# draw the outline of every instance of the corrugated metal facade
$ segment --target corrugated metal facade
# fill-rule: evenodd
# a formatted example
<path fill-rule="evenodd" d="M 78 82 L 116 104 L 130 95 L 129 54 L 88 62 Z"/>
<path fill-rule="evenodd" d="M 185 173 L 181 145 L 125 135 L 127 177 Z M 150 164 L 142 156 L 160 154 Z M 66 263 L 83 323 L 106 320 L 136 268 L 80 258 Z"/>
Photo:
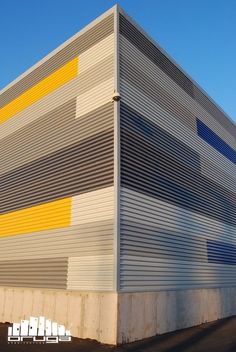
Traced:
<path fill-rule="evenodd" d="M 235 163 L 236 147 L 236 127 L 192 81 L 163 52 L 122 10 L 119 17 L 120 79 L 120 91 L 121 95 L 120 112 L 121 164 L 120 219 L 120 292 L 130 292 L 222 287 L 236 286 L 236 268 L 234 259 L 236 254 L 236 167 Z"/>
<path fill-rule="evenodd" d="M 236 127 L 227 117 L 173 61 L 121 10 L 115 7 L 43 60 L 0 93 L 0 181 L 1 187 L 0 210 L 0 285 L 53 288 L 73 290 L 92 290 L 130 292 L 222 287 L 235 286 L 236 226 L 236 168 L 235 164 L 236 142 Z M 121 95 L 121 102 L 112 102 L 112 95 L 118 89 Z"/>
<path fill-rule="evenodd" d="M 0 181 L 1 187 L 0 210 L 0 285 L 13 286 L 89 290 L 113 290 L 114 284 L 114 147 L 114 109 L 112 98 L 114 87 L 114 8 L 62 46 L 0 93 Z"/>

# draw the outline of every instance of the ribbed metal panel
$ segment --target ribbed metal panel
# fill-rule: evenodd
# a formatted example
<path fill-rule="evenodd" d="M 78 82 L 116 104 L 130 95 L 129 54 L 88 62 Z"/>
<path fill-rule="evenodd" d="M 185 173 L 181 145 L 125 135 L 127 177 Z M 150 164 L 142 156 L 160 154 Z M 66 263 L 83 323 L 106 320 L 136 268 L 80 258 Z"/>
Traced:
<path fill-rule="evenodd" d="M 0 148 L 2 152 L 0 155 L 0 162 L 1 166 L 0 175 L 9 172 L 33 161 L 70 146 L 85 139 L 107 130 L 113 129 L 113 109 L 112 102 L 100 107 L 95 110 L 86 114 L 79 119 L 75 119 L 76 113 L 76 99 L 73 99 L 58 107 L 22 128 L 18 131 L 0 141 Z"/>
<path fill-rule="evenodd" d="M 236 228 L 226 224 L 156 199 L 122 187 L 121 197 L 121 291 L 147 291 L 186 288 L 230 286 L 235 285 L 236 267 L 224 265 L 208 263 L 207 250 L 207 239 L 235 244 Z"/>
<path fill-rule="evenodd" d="M 3 214 L 15 210 L 43 203 L 77 194 L 83 193 L 105 187 L 113 185 L 113 130 L 107 130 L 87 139 L 42 158 L 19 168 L 1 177 L 0 180 L 3 190 L 0 202 L 0 212 Z"/>
<path fill-rule="evenodd" d="M 232 192 L 236 194 L 236 174 L 234 178 L 228 174 L 218 167 L 213 163 L 206 159 L 202 157 L 201 160 L 201 173 L 210 179 L 222 186 L 226 188 Z"/>
<path fill-rule="evenodd" d="M 169 112 L 162 108 L 152 100 L 126 81 L 121 78 L 121 85 L 122 101 L 140 113 L 148 119 L 162 128 L 194 150 L 202 157 L 203 156 L 232 177 L 236 179 L 236 166 L 214 148 L 200 138 L 176 118 L 172 116 Z"/>
<path fill-rule="evenodd" d="M 6 261 L 0 267 L 0 285 L 72 289 L 81 290 L 113 290 L 114 256 L 114 149 L 113 145 L 114 133 L 114 110 L 112 99 L 114 88 L 114 13 L 102 19 L 94 26 L 71 40 L 58 51 L 26 74 L 2 93 L 0 97 L 0 107 L 12 101 L 73 58 L 78 58 L 78 76 L 50 92 L 40 100 L 35 101 L 0 125 L 0 145 L 2 152 L 0 158 L 0 176 L 1 189 L 0 210 L 4 224 L 1 229 L 0 248 L 1 261 Z M 89 267 L 89 275 L 81 277 Z M 46 211 L 48 208 L 53 213 L 51 217 Z"/>
<path fill-rule="evenodd" d="M 121 130 L 120 134 L 121 144 L 120 243 L 120 289 L 127 292 L 235 286 L 236 270 L 234 259 L 236 249 L 235 245 L 236 225 L 236 166 L 215 148 L 198 136 L 196 126 L 196 117 L 203 122 L 230 147 L 235 149 L 235 134 L 232 123 L 222 112 L 209 100 L 207 104 L 205 98 L 196 98 L 195 85 L 184 73 L 179 74 L 178 67 L 167 58 L 146 35 L 137 29 L 133 24 L 121 14 L 120 19 L 120 90 L 121 94 L 120 115 Z"/>
<path fill-rule="evenodd" d="M 103 221 L 94 221 L 90 223 L 84 223 L 80 225 L 57 229 L 38 232 L 28 234 L 9 237 L 3 237 L 0 239 L 1 249 L 1 259 L 4 260 L 43 258 L 73 256 L 86 256 L 104 254 L 113 254 L 113 219 L 109 220 Z"/>
<path fill-rule="evenodd" d="M 172 95 L 166 90 L 161 87 L 159 83 L 159 79 L 155 78 L 156 79 L 151 78 L 150 75 L 145 72 L 146 65 L 144 66 L 137 60 L 137 56 L 130 55 L 130 52 L 126 46 L 126 41 L 123 39 L 121 47 L 120 72 L 122 78 L 141 91 L 145 95 L 146 95 L 156 103 L 166 110 L 171 114 L 179 119 L 184 124 L 192 130 L 196 132 L 196 123 L 194 114 L 182 104 L 178 101 L 174 95 Z"/>
<path fill-rule="evenodd" d="M 105 188 L 75 196 L 74 196 L 72 200 L 71 221 L 71 225 L 80 225 L 86 223 L 91 223 L 97 221 L 104 221 L 109 220 L 114 218 L 114 186 Z"/>
<path fill-rule="evenodd" d="M 65 289 L 67 284 L 67 276 L 68 258 L 62 257 L 60 258 L 48 258 L 43 260 L 39 259 L 25 260 L 8 260 L 0 262 L 0 286 L 6 286 L 35 287 L 54 288 Z"/>
<path fill-rule="evenodd" d="M 198 162 L 198 155 L 179 142 L 166 132 L 153 124 L 146 119 L 135 110 L 121 103 L 121 183 L 127 187 L 180 206 L 230 224 L 236 225 L 236 194 L 231 192 L 212 181 L 211 182 L 201 174 Z"/>
<path fill-rule="evenodd" d="M 81 35 L 64 47 L 57 53 L 49 59 L 27 75 L 21 80 L 11 87 L 5 91 L 0 95 L 0 107 L 5 105 L 28 89 L 54 71 L 62 66 L 67 62 L 79 55 L 90 48 L 94 45 L 108 36 L 114 31 L 113 24 L 115 15 L 111 14 L 96 25 Z"/>
<path fill-rule="evenodd" d="M 67 289 L 74 290 L 80 289 L 81 290 L 105 290 L 110 291 L 113 287 L 113 270 L 114 260 L 113 255 L 91 255 L 93 256 L 75 257 L 69 257 L 68 268 Z"/>

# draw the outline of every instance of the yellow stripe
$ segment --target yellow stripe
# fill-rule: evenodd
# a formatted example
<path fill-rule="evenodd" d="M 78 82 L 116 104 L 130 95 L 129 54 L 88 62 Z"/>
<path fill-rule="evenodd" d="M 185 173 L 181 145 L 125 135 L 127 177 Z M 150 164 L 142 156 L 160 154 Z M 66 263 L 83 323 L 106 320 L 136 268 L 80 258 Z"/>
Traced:
<path fill-rule="evenodd" d="M 77 76 L 78 70 L 78 57 L 72 60 L 54 72 L 34 86 L 6 105 L 0 109 L 0 124 L 26 108 L 32 104 L 36 102 L 72 79 Z"/>
<path fill-rule="evenodd" d="M 9 236 L 33 232 L 63 227 L 70 226 L 72 198 L 66 198 L 61 200 L 60 200 L 36 206 L 1 215 L 0 216 L 0 236 Z"/>

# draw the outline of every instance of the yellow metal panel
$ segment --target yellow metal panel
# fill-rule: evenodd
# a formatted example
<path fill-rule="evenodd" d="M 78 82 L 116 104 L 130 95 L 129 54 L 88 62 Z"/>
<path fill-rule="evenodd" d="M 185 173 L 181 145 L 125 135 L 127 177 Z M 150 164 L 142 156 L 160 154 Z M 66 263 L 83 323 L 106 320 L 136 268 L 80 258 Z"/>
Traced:
<path fill-rule="evenodd" d="M 0 236 L 8 236 L 21 234 L 63 227 L 66 227 L 70 225 L 72 198 L 66 198 L 61 200 L 60 200 L 36 206 L 1 215 L 0 216 Z"/>
<path fill-rule="evenodd" d="M 18 97 L 0 109 L 0 123 L 5 121 L 34 103 L 41 99 L 45 96 L 77 76 L 78 72 L 78 57 L 75 58 L 63 66 L 31 88 L 26 91 Z"/>

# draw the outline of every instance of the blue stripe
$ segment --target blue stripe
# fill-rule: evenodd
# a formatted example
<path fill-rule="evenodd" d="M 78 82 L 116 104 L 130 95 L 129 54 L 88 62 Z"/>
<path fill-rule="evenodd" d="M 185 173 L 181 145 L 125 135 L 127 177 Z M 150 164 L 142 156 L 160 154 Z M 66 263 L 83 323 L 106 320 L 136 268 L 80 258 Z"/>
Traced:
<path fill-rule="evenodd" d="M 232 148 L 225 142 L 215 133 L 201 121 L 197 118 L 197 131 L 199 136 L 223 155 L 228 159 L 235 164 L 236 164 L 236 151 Z"/>
<path fill-rule="evenodd" d="M 207 244 L 208 262 L 211 263 L 221 264 L 234 265 L 236 264 L 236 246 L 228 243 L 217 241 L 211 240 L 207 240 Z"/>

